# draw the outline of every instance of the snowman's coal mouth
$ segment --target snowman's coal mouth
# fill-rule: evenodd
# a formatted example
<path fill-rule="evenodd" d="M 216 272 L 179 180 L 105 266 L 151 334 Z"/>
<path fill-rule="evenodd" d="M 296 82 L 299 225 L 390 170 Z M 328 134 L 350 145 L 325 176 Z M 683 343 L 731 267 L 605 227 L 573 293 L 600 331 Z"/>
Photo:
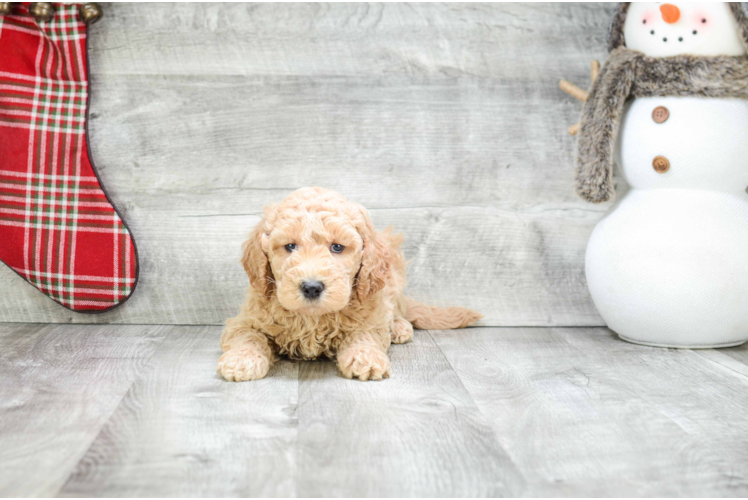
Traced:
<path fill-rule="evenodd" d="M 683 36 L 679 36 L 678 38 L 678 42 L 682 42 L 684 41 L 684 37 Z M 663 43 L 667 43 L 668 42 L 668 38 L 667 37 L 663 37 L 662 39 Z M 651 35 L 655 35 L 655 30 L 651 30 L 650 33 Z M 695 30 L 691 33 L 694 35 L 697 35 L 697 30 Z"/>

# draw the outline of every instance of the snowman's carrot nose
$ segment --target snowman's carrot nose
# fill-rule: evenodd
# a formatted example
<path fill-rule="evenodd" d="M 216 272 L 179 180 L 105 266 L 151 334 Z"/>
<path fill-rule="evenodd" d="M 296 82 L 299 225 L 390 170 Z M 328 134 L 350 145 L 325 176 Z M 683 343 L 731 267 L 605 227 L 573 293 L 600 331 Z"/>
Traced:
<path fill-rule="evenodd" d="M 672 4 L 667 3 L 660 6 L 660 8 L 663 20 L 667 23 L 670 24 L 674 23 L 678 21 L 680 17 L 680 11 L 678 7 Z"/>

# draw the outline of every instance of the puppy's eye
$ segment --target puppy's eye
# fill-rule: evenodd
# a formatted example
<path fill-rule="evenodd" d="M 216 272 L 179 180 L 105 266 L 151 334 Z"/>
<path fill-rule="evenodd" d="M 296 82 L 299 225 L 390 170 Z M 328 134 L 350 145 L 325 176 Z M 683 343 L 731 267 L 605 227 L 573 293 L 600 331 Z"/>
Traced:
<path fill-rule="evenodd" d="M 333 243 L 330 248 L 333 253 L 341 253 L 345 248 L 342 244 Z"/>
<path fill-rule="evenodd" d="M 290 253 L 297 248 L 297 245 L 295 243 L 285 244 L 285 249 Z"/>

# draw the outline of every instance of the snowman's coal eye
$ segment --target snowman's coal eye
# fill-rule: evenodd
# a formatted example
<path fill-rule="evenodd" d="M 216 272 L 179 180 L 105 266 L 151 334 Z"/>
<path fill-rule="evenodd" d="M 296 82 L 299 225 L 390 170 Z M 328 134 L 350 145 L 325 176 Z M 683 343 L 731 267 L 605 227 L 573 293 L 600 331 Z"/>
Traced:
<path fill-rule="evenodd" d="M 702 23 L 706 23 L 707 21 L 705 18 L 701 20 Z"/>
<path fill-rule="evenodd" d="M 647 22 L 645 18 L 642 22 L 643 24 L 647 24 L 645 23 Z"/>

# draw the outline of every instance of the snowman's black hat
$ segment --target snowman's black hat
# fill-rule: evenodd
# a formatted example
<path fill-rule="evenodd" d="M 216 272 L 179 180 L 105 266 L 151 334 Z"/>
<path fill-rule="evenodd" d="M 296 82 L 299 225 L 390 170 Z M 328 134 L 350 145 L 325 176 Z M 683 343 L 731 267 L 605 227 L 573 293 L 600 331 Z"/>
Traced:
<path fill-rule="evenodd" d="M 608 50 L 612 51 L 616 48 L 625 44 L 623 29 L 630 2 L 622 2 L 619 5 L 614 16 L 609 30 L 608 39 Z M 729 2 L 729 6 L 739 25 L 744 45 L 748 51 L 748 2 Z"/>

